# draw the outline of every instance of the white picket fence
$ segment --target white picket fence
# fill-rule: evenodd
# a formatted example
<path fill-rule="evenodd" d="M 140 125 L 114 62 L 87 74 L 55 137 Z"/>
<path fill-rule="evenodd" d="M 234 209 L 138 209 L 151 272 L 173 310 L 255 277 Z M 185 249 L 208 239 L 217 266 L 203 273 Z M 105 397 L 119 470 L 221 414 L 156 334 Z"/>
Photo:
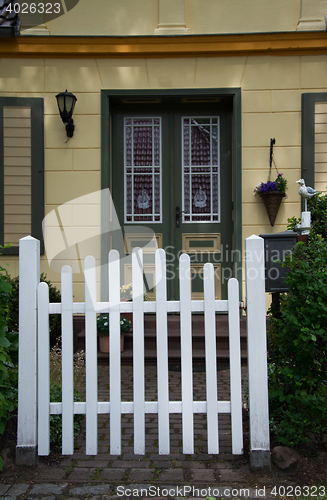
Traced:
<path fill-rule="evenodd" d="M 156 300 L 147 303 L 143 299 L 143 257 L 141 249 L 134 249 L 132 257 L 133 302 L 120 302 L 120 264 L 118 251 L 112 250 L 109 254 L 109 302 L 98 302 L 96 288 L 96 263 L 93 257 L 86 257 L 84 270 L 85 278 L 85 303 L 73 302 L 73 275 L 70 266 L 63 266 L 61 274 L 61 303 L 50 303 L 47 283 L 39 283 L 39 242 L 29 236 L 20 240 L 20 335 L 19 370 L 18 449 L 38 447 L 38 455 L 48 455 L 50 451 L 50 415 L 62 413 L 62 453 L 70 456 L 74 451 L 74 437 L 73 428 L 74 414 L 86 414 L 86 455 L 97 455 L 98 414 L 110 414 L 110 454 L 121 455 L 121 414 L 134 414 L 134 453 L 143 455 L 145 451 L 145 414 L 158 414 L 158 432 L 159 454 L 168 455 L 170 451 L 169 415 L 175 413 L 182 414 L 182 431 L 183 453 L 194 454 L 194 413 L 207 414 L 207 438 L 209 454 L 219 454 L 219 414 L 231 413 L 232 454 L 243 454 L 239 302 L 239 283 L 234 277 L 228 281 L 228 300 L 215 300 L 214 271 L 212 264 L 204 264 L 204 300 L 191 300 L 190 260 L 188 255 L 182 254 L 179 264 L 180 301 L 168 301 L 166 286 L 166 259 L 164 250 L 158 249 L 155 256 Z M 252 394 L 258 399 L 252 403 L 253 412 L 252 439 L 254 450 L 267 449 L 267 393 L 263 384 L 255 380 L 266 377 L 266 359 L 262 364 L 262 370 L 254 375 L 255 365 L 260 366 L 257 359 L 249 375 L 250 387 L 250 412 Z M 230 401 L 219 401 L 217 397 L 216 332 L 215 312 L 227 312 L 229 321 L 230 382 Z M 180 313 L 182 401 L 169 401 L 167 313 Z M 206 401 L 193 401 L 192 342 L 192 312 L 204 312 L 205 341 Z M 86 402 L 73 402 L 73 316 L 76 312 L 85 314 L 86 372 Z M 49 314 L 62 314 L 62 403 L 50 403 Z M 133 312 L 133 401 L 123 403 L 121 396 L 120 313 Z M 144 313 L 156 313 L 157 357 L 157 401 L 145 401 L 144 352 Z M 109 361 L 110 377 L 110 401 L 98 402 L 97 349 L 97 313 L 109 313 L 110 343 Z M 261 301 L 256 300 L 255 286 L 248 314 L 261 318 Z M 259 354 L 257 343 L 249 343 L 253 359 Z M 34 284 L 37 289 L 37 299 L 33 291 Z"/>

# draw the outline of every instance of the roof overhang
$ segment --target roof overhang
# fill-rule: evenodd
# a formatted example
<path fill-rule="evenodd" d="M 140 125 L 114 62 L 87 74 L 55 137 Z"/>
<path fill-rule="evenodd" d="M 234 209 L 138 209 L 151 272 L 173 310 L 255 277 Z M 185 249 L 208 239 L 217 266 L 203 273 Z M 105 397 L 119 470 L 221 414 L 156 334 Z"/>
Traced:
<path fill-rule="evenodd" d="M 0 57 L 21 58 L 25 57 L 46 58 L 148 58 L 187 57 L 220 57 L 262 55 L 280 56 L 301 55 L 327 55 L 327 32 L 322 30 L 317 32 L 258 33 L 250 34 L 208 35 L 141 36 L 120 37 L 116 36 L 101 37 L 93 36 L 84 37 L 76 36 L 37 36 L 25 35 L 15 39 L 3 40 L 0 46 Z"/>

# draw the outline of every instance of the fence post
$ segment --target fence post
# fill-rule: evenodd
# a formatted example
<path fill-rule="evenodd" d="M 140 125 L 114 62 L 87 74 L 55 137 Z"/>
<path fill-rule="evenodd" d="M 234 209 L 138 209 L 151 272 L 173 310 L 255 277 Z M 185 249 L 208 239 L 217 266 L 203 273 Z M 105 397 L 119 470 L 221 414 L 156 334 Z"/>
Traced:
<path fill-rule="evenodd" d="M 248 377 L 249 385 L 250 442 L 250 461 L 251 469 L 271 468 L 269 428 L 268 397 L 267 358 L 266 323 L 265 284 L 264 240 L 255 234 L 245 240 L 246 286 L 247 320 Z"/>
<path fill-rule="evenodd" d="M 18 392 L 18 421 L 16 455 L 16 465 L 36 465 L 37 453 L 37 286 L 40 280 L 40 241 L 30 236 L 19 239 L 19 351 Z"/>

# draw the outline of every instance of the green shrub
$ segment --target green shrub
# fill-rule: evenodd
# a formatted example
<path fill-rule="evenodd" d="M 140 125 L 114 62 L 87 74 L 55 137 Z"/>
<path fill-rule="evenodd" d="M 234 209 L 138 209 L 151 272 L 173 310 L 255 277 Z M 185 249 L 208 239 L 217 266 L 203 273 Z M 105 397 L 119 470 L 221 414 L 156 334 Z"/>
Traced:
<path fill-rule="evenodd" d="M 58 339 L 56 343 L 50 351 L 50 402 L 62 402 L 62 387 L 61 383 L 62 377 L 62 366 L 61 364 L 62 358 L 61 339 Z M 75 390 L 74 391 L 74 401 L 81 401 L 77 388 L 83 385 L 85 380 L 85 354 L 82 350 L 74 354 L 73 363 L 73 373 L 74 377 L 73 381 Z M 62 415 L 50 415 L 50 444 L 56 448 L 61 449 L 62 443 Z M 74 439 L 78 436 L 84 415 L 74 415 Z"/>
<path fill-rule="evenodd" d="M 11 332 L 18 332 L 19 314 L 19 277 L 12 278 L 8 275 L 5 280 L 12 286 L 12 292 L 8 303 L 9 309 L 8 330 Z M 61 334 L 61 317 L 57 314 L 51 314 L 49 319 L 50 337 L 50 344 L 51 348 L 55 344 L 56 340 Z M 57 303 L 61 301 L 61 295 L 59 290 L 48 280 L 46 275 L 43 272 L 40 277 L 40 281 L 48 284 L 49 288 L 49 301 L 52 303 Z"/>
<path fill-rule="evenodd" d="M 290 230 L 294 231 L 296 230 L 296 226 L 301 224 L 301 218 L 302 217 L 298 218 L 294 216 L 292 217 L 287 219 L 288 223 L 287 225 L 287 229 Z"/>
<path fill-rule="evenodd" d="M 1 435 L 4 431 L 8 415 L 8 413 L 14 409 L 15 405 L 14 401 L 16 396 L 15 391 L 11 388 L 13 375 L 15 374 L 14 367 L 9 351 L 11 344 L 7 336 L 8 304 L 11 292 L 11 285 L 6 280 L 7 270 L 0 266 L 0 385 L 1 389 L 0 396 L 0 433 Z M 0 456 L 0 470 L 2 469 L 3 465 L 2 459 Z"/>
<path fill-rule="evenodd" d="M 12 361 L 13 365 L 18 366 L 18 353 L 19 343 L 18 332 L 15 332 L 7 331 L 7 339 L 9 340 L 10 344 L 8 347 L 8 352 Z"/>
<path fill-rule="evenodd" d="M 62 446 L 62 415 L 50 415 L 50 445 L 51 445 L 60 450 Z M 56 384 L 50 383 L 50 402 L 62 402 L 62 387 L 60 384 Z M 81 422 L 83 421 L 84 415 L 74 415 L 74 439 L 78 437 L 80 430 Z M 81 401 L 79 394 L 76 389 L 74 392 L 74 401 L 76 402 Z"/>
<path fill-rule="evenodd" d="M 327 401 L 326 397 L 327 363 L 327 242 L 318 236 L 312 236 L 308 247 L 303 243 L 297 243 L 292 257 L 288 256 L 283 263 L 289 268 L 287 279 L 289 287 L 289 293 L 281 295 L 280 314 L 271 308 L 268 321 L 269 381 L 269 399 L 271 426 L 277 442 L 292 446 L 305 442 L 310 431 L 322 436 L 327 430 Z"/>
<path fill-rule="evenodd" d="M 308 210 L 311 211 L 311 216 L 312 226 L 310 232 L 310 238 L 318 235 L 327 240 L 327 195 L 316 195 L 308 200 Z"/>
<path fill-rule="evenodd" d="M 327 195 L 319 195 L 319 193 L 314 196 L 308 200 L 308 210 L 311 211 L 311 221 L 310 238 L 320 235 L 323 239 L 327 239 Z M 291 218 L 287 219 L 288 221 L 287 229 L 291 230 L 295 230 L 297 224 L 301 224 L 301 218 L 297 218 L 294 216 Z"/>

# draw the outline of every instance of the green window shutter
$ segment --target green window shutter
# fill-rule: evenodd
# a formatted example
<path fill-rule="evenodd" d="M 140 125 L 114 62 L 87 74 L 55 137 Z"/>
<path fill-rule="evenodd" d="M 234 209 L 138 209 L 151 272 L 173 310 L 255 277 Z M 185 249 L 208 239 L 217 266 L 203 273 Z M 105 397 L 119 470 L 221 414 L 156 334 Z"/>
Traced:
<path fill-rule="evenodd" d="M 301 153 L 301 175 L 305 180 L 307 186 L 315 187 L 315 162 L 315 113 L 316 103 L 322 103 L 327 102 L 327 93 L 309 93 L 305 94 L 302 94 L 302 107 L 301 120 L 302 124 L 301 141 L 302 148 Z"/>
<path fill-rule="evenodd" d="M 42 223 L 44 216 L 44 107 L 42 98 L 26 98 L 0 97 L 0 231 L 0 245 L 11 243 L 11 247 L 3 250 L 3 254 L 18 254 L 18 242 L 20 238 L 30 235 L 40 240 L 42 254 L 44 250 L 42 231 Z"/>

